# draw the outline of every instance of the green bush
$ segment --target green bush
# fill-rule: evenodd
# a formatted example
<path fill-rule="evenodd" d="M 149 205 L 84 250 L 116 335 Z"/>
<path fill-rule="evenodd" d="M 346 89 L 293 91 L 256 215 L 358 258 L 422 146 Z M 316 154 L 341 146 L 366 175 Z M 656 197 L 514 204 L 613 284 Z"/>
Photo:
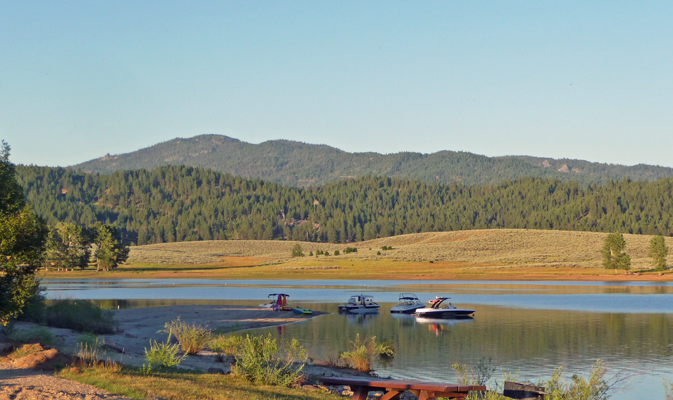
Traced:
<path fill-rule="evenodd" d="M 546 391 L 545 400 L 604 400 L 609 398 L 610 385 L 605 379 L 607 370 L 599 359 L 592 369 L 588 380 L 581 376 L 574 374 L 569 382 L 562 379 L 562 368 L 560 367 L 555 370 L 551 378 L 546 382 L 539 384 L 546 387 Z"/>
<path fill-rule="evenodd" d="M 212 331 L 203 326 L 196 324 L 189 324 L 182 322 L 179 316 L 176 320 L 166 323 L 163 331 L 169 334 L 168 340 L 170 341 L 171 336 L 175 336 L 184 352 L 189 355 L 195 355 L 209 343 L 212 337 Z"/>
<path fill-rule="evenodd" d="M 240 376 L 252 383 L 285 386 L 296 385 L 302 378 L 301 371 L 305 365 L 307 359 L 305 350 L 293 339 L 283 358 L 279 354 L 279 347 L 277 341 L 270 335 L 258 337 L 247 335 L 241 339 L 239 353 L 236 358 L 236 363 L 232 371 L 235 375 Z"/>
<path fill-rule="evenodd" d="M 83 300 L 57 300 L 48 305 L 46 311 L 46 319 L 47 325 L 60 328 L 71 329 L 80 332 L 85 332 L 97 334 L 110 334 L 115 332 L 118 324 L 114 319 L 112 311 L 108 310 L 104 310 L 92 302 Z"/>
<path fill-rule="evenodd" d="M 170 344 L 170 339 L 164 343 L 159 343 L 155 341 L 150 341 L 150 349 L 145 348 L 145 358 L 148 362 L 150 371 L 153 366 L 170 368 L 178 366 L 187 356 L 187 353 L 179 357 L 180 348 L 180 344 Z"/>
<path fill-rule="evenodd" d="M 45 297 L 43 296 L 44 288 L 40 287 L 39 283 L 33 287 L 31 296 L 26 300 L 21 315 L 20 313 L 16 320 L 23 321 L 34 322 L 40 324 L 45 323 L 46 305 Z"/>
<path fill-rule="evenodd" d="M 334 256 L 336 256 L 340 255 L 340 251 L 339 250 L 335 250 L 334 252 Z"/>
<path fill-rule="evenodd" d="M 343 252 L 345 253 L 343 254 L 348 254 L 353 253 L 358 251 L 356 247 L 346 247 Z"/>
<path fill-rule="evenodd" d="M 228 335 L 219 335 L 213 338 L 212 338 L 208 346 L 213 352 L 217 353 L 217 357 L 220 362 L 223 360 L 224 356 L 234 357 L 238 354 L 241 343 L 241 338 L 238 336 Z"/>
<path fill-rule="evenodd" d="M 465 385 L 485 385 L 491 378 L 496 368 L 492 366 L 490 357 L 487 362 L 484 358 L 481 358 L 474 367 L 468 364 L 461 364 L 453 363 L 452 368 L 460 377 L 460 382 Z"/>
<path fill-rule="evenodd" d="M 362 372 L 369 372 L 371 369 L 371 364 L 377 359 L 384 357 L 390 358 L 395 356 L 392 348 L 389 344 L 384 342 L 378 344 L 375 336 L 367 337 L 361 341 L 358 333 L 355 340 L 350 343 L 351 350 L 343 353 L 340 356 L 341 359 L 347 362 L 350 367 Z"/>
<path fill-rule="evenodd" d="M 39 343 L 44 346 L 53 346 L 56 341 L 55 337 L 46 327 L 34 327 L 24 330 L 15 330 L 11 324 L 8 330 L 7 328 L 7 336 L 11 339 L 23 343 L 33 342 L 34 343 Z"/>
<path fill-rule="evenodd" d="M 378 250 L 376 254 L 380 256 L 381 254 L 380 250 L 379 252 Z"/>

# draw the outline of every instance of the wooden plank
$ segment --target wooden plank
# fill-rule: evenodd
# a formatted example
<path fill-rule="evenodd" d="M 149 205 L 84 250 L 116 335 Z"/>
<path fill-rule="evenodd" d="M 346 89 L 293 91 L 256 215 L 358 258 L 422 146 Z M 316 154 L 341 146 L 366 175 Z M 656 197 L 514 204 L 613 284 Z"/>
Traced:
<path fill-rule="evenodd" d="M 381 396 L 379 400 L 395 400 L 400 399 L 400 395 L 404 392 L 395 390 L 390 390 L 382 396 Z"/>
<path fill-rule="evenodd" d="M 387 380 L 360 378 L 320 378 L 323 383 L 342 385 L 353 385 L 368 386 L 374 388 L 385 388 L 410 390 L 415 389 L 421 390 L 444 391 L 460 392 L 477 391 L 484 391 L 487 389 L 482 385 L 463 385 L 428 382 L 409 381 L 399 380 Z"/>
<path fill-rule="evenodd" d="M 369 391 L 370 388 L 366 387 L 359 386 L 355 387 L 351 386 L 351 388 L 354 393 L 352 397 L 352 400 L 367 400 Z"/>

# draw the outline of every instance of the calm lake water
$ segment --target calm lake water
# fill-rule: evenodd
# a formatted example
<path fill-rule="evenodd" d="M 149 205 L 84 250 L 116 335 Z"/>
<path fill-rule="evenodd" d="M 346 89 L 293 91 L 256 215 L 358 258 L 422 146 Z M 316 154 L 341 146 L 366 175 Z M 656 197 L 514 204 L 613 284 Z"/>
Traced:
<path fill-rule="evenodd" d="M 293 304 L 333 313 L 304 322 L 281 327 L 256 330 L 255 333 L 271 333 L 282 338 L 297 338 L 313 358 L 319 359 L 338 354 L 359 334 L 373 336 L 392 343 L 397 355 L 392 363 L 375 365 L 378 375 L 405 378 L 456 381 L 451 363 L 474 363 L 485 358 L 498 368 L 494 377 L 501 378 L 503 372 L 519 373 L 519 379 L 537 380 L 549 376 L 557 366 L 562 366 L 569 376 L 574 373 L 587 375 L 598 358 L 610 367 L 611 373 L 633 374 L 625 389 L 613 396 L 615 400 L 665 397 L 662 378 L 673 380 L 673 285 L 666 283 L 540 282 L 376 281 L 339 281 L 323 280 L 301 281 L 189 280 L 43 280 L 49 298 L 94 299 L 109 307 L 140 307 L 192 303 L 211 303 L 256 305 L 266 299 L 268 293 L 279 291 L 289 293 Z M 391 315 L 388 310 L 396 303 L 399 292 L 415 292 L 424 302 L 440 294 L 451 296 L 454 304 L 477 310 L 475 320 L 454 320 L 420 323 L 414 317 Z M 374 315 L 338 315 L 336 306 L 355 293 L 372 294 L 382 305 L 381 313 Z"/>

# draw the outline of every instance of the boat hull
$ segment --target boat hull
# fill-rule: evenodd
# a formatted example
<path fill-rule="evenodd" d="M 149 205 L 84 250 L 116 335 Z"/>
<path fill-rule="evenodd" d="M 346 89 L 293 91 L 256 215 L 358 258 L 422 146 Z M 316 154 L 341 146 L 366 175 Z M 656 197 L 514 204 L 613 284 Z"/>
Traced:
<path fill-rule="evenodd" d="M 424 318 L 447 319 L 472 318 L 476 310 L 458 309 L 432 309 L 426 310 L 418 309 L 415 314 L 418 317 Z"/>
<path fill-rule="evenodd" d="M 393 313 L 397 313 L 410 314 L 415 313 L 417 309 L 422 308 L 425 306 L 423 305 L 419 305 L 399 306 L 399 305 L 391 308 L 390 312 Z"/>
<path fill-rule="evenodd" d="M 343 306 L 339 306 L 339 311 L 342 312 L 346 312 L 356 314 L 360 314 L 375 313 L 379 311 L 380 305 L 375 305 L 377 306 L 365 306 L 367 307 L 361 306 L 357 307 Z"/>

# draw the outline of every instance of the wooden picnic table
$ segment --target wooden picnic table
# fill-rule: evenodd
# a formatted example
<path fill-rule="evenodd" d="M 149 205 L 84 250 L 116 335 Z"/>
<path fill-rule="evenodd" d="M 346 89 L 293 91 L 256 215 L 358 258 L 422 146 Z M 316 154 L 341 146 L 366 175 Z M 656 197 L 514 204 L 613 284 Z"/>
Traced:
<path fill-rule="evenodd" d="M 320 379 L 323 384 L 334 385 L 350 386 L 353 393 L 352 400 L 366 400 L 370 391 L 385 391 L 386 393 L 379 400 L 388 400 L 399 399 L 402 393 L 406 391 L 410 391 L 417 396 L 419 400 L 433 399 L 439 397 L 446 397 L 452 399 L 465 399 L 470 391 L 485 391 L 486 387 L 482 385 L 462 385 L 431 382 L 425 382 L 398 380 L 391 380 L 360 378 L 346 378 L 326 377 Z"/>

